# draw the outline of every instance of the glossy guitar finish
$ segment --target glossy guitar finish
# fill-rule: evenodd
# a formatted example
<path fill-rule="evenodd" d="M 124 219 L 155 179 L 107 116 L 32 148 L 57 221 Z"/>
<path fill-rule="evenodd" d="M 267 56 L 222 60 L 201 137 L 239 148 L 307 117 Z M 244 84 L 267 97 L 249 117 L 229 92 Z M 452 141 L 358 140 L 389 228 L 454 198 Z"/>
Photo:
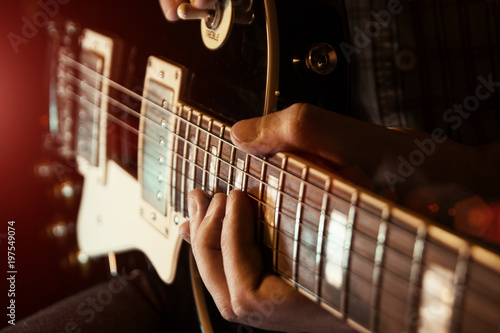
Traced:
<path fill-rule="evenodd" d="M 348 108 L 348 65 L 339 56 L 336 70 L 325 76 L 308 70 L 306 56 L 313 46 L 323 43 L 336 47 L 346 38 L 343 6 L 324 1 L 253 1 L 254 21 L 249 25 L 234 25 L 227 40 L 221 48 L 209 51 L 201 41 L 199 22 L 166 23 L 155 0 L 150 5 L 133 1 L 96 3 L 74 1 L 67 9 L 76 9 L 76 19 L 87 29 L 82 32 L 72 23 L 56 33 L 53 77 L 59 78 L 53 87 L 57 94 L 58 113 L 54 114 L 55 134 L 60 138 L 63 154 L 75 157 L 85 181 L 78 225 L 80 247 L 92 256 L 138 248 L 146 254 L 164 281 L 173 282 L 181 243 L 177 228 L 187 217 L 186 194 L 195 187 L 213 193 L 238 188 L 245 190 L 258 206 L 259 235 L 272 269 L 301 292 L 362 331 L 387 332 L 493 329 L 498 326 L 495 315 L 500 309 L 500 286 L 500 261 L 498 255 L 434 226 L 430 222 L 339 178 L 332 173 L 291 155 L 279 154 L 266 158 L 245 154 L 230 143 L 230 125 L 237 120 L 261 115 L 297 102 L 307 102 L 344 114 Z M 488 304 L 488 311 L 477 311 L 477 303 Z M 72 34 L 74 40 L 82 36 L 80 45 L 69 43 Z M 105 12 L 106 19 L 95 18 Z M 279 47 L 270 41 L 279 40 Z"/>

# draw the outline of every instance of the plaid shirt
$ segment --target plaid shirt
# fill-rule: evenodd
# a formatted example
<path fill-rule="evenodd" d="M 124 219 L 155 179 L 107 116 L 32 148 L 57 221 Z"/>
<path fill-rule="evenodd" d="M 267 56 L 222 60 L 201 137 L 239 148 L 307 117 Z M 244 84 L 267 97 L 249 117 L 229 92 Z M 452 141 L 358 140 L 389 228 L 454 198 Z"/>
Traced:
<path fill-rule="evenodd" d="M 451 139 L 468 144 L 480 144 L 489 142 L 500 137 L 500 0 L 345 0 L 350 28 L 350 43 L 342 49 L 352 68 L 352 112 L 356 117 L 386 126 L 406 126 L 429 132 L 436 128 L 443 129 Z"/>

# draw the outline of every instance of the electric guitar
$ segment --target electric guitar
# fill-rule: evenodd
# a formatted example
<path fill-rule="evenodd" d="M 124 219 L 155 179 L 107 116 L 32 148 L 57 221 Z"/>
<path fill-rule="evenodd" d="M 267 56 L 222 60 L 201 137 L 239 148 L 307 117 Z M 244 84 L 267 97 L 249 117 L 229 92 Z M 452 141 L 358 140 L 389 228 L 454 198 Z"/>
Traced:
<path fill-rule="evenodd" d="M 209 11 L 198 11 L 186 4 L 178 10 L 186 22 L 167 23 L 156 1 L 74 1 L 60 7 L 68 17 L 76 17 L 76 21 L 50 24 L 48 31 L 52 38 L 51 95 L 51 129 L 59 144 L 59 153 L 75 162 L 75 167 L 85 179 L 77 227 L 79 248 L 91 257 L 138 249 L 146 255 L 164 282 L 168 284 L 174 282 L 182 243 L 177 230 L 187 219 L 187 195 L 191 189 L 202 189 L 212 194 L 237 188 L 245 191 L 257 206 L 258 234 L 272 269 L 295 288 L 362 332 L 491 332 L 500 330 L 500 258 L 497 252 L 456 235 L 309 162 L 289 154 L 262 157 L 248 154 L 235 147 L 230 140 L 231 124 L 238 120 L 269 113 L 296 102 L 305 102 L 347 114 L 349 95 L 349 66 L 342 56 L 337 57 L 338 45 L 347 40 L 345 12 L 341 1 L 255 0 L 250 10 L 241 8 L 241 2 L 225 0 Z M 202 295 L 197 293 L 198 306 L 203 308 Z"/>

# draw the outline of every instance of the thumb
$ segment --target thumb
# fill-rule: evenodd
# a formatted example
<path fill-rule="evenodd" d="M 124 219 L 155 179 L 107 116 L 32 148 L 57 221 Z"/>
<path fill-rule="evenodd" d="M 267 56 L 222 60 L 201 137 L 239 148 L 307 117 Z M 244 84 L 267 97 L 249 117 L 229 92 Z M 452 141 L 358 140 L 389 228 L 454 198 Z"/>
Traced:
<path fill-rule="evenodd" d="M 367 123 L 307 104 L 295 104 L 287 109 L 261 117 L 240 121 L 231 128 L 231 138 L 236 145 L 247 152 L 258 155 L 265 155 L 280 152 L 306 153 L 313 154 L 329 161 L 338 166 L 363 165 L 371 161 L 380 159 L 381 149 L 386 149 L 397 141 L 392 140 L 397 133 L 380 126 Z"/>

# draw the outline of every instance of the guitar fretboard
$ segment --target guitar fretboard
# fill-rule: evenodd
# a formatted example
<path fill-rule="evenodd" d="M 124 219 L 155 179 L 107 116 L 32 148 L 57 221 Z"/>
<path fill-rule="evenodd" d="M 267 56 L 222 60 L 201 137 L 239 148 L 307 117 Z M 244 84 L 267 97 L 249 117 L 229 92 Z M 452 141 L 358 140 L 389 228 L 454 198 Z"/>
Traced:
<path fill-rule="evenodd" d="M 265 158 L 248 154 L 235 147 L 230 141 L 230 128 L 203 113 L 184 105 L 176 107 L 176 122 L 173 148 L 171 194 L 173 208 L 187 215 L 187 195 L 191 189 L 200 188 L 210 193 L 227 192 L 235 188 L 245 191 L 258 206 L 259 239 L 268 250 L 268 257 L 273 269 L 293 286 L 328 309 L 364 330 L 374 332 L 433 331 L 475 331 L 479 322 L 485 331 L 496 329 L 499 324 L 496 313 L 500 308 L 500 285 L 478 282 L 478 274 L 492 282 L 500 277 L 499 267 L 489 267 L 493 262 L 490 254 L 408 212 L 294 156 L 279 154 Z"/>

